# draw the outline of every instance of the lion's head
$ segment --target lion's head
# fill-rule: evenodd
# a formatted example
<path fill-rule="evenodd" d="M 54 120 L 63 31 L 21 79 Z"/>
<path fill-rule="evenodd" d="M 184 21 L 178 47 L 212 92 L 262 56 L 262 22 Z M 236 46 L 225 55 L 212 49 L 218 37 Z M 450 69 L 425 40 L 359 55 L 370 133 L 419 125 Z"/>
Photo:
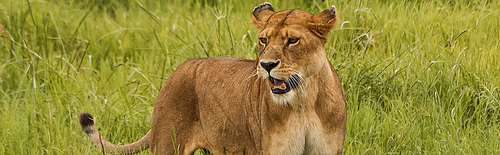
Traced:
<path fill-rule="evenodd" d="M 258 43 L 257 74 L 260 78 L 269 80 L 270 91 L 272 92 L 273 100 L 279 104 L 285 104 L 291 102 L 300 94 L 306 95 L 304 90 L 307 85 L 307 79 L 318 72 L 327 62 L 324 46 L 327 40 L 327 35 L 331 28 L 335 26 L 337 19 L 336 11 L 333 5 L 331 9 L 326 10 L 319 14 L 313 15 L 307 12 L 299 10 L 290 10 L 275 12 L 273 7 L 267 2 L 256 7 L 253 11 L 251 21 L 260 31 L 258 35 Z"/>

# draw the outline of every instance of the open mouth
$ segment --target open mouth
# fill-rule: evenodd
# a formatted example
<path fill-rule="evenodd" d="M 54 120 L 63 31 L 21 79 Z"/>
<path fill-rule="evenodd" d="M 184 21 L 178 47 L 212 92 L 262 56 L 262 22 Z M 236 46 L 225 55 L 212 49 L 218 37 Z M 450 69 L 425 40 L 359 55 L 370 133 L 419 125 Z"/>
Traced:
<path fill-rule="evenodd" d="M 282 80 L 274 78 L 271 76 L 268 78 L 270 82 L 269 84 L 271 88 L 272 93 L 277 94 L 282 94 L 286 93 L 290 91 L 298 86 L 298 80 L 299 79 L 297 75 L 293 75 L 290 79 L 297 79 L 297 80 Z"/>

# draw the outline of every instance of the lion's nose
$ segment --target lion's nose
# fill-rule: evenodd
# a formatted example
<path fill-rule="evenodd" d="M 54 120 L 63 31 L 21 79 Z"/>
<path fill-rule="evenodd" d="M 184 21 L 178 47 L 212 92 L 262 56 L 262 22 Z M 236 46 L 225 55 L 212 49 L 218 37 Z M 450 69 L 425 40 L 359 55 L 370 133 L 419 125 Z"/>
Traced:
<path fill-rule="evenodd" d="M 279 66 L 277 65 L 281 62 L 279 60 L 276 62 L 260 62 L 260 64 L 266 71 L 270 73 L 271 70 L 277 66 Z"/>

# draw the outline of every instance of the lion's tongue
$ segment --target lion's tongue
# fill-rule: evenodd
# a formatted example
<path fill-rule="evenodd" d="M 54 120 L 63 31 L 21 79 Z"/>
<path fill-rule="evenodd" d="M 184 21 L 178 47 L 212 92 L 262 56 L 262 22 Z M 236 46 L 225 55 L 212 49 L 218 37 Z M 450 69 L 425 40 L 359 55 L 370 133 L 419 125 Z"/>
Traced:
<path fill-rule="evenodd" d="M 273 89 L 277 89 L 284 90 L 286 89 L 286 84 L 284 82 L 286 81 L 282 80 L 274 79 L 273 84 L 274 82 L 274 86 Z"/>

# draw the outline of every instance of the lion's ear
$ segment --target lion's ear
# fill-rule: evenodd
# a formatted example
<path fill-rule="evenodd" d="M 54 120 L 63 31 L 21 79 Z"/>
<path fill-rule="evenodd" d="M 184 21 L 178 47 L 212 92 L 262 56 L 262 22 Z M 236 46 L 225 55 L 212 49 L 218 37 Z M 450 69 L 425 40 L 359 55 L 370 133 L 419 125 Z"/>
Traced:
<path fill-rule="evenodd" d="M 337 21 L 337 17 L 335 5 L 331 7 L 333 8 L 325 10 L 319 14 L 313 16 L 312 22 L 310 23 L 309 24 L 310 28 L 312 29 L 314 33 L 317 33 L 317 35 L 321 36 L 326 39 L 329 31 L 336 25 Z"/>
<path fill-rule="evenodd" d="M 270 3 L 266 2 L 265 3 L 258 5 L 260 6 L 255 7 L 252 13 L 251 22 L 255 25 L 257 29 L 262 29 L 265 25 L 270 16 L 275 13 L 274 10 L 274 9 Z"/>

